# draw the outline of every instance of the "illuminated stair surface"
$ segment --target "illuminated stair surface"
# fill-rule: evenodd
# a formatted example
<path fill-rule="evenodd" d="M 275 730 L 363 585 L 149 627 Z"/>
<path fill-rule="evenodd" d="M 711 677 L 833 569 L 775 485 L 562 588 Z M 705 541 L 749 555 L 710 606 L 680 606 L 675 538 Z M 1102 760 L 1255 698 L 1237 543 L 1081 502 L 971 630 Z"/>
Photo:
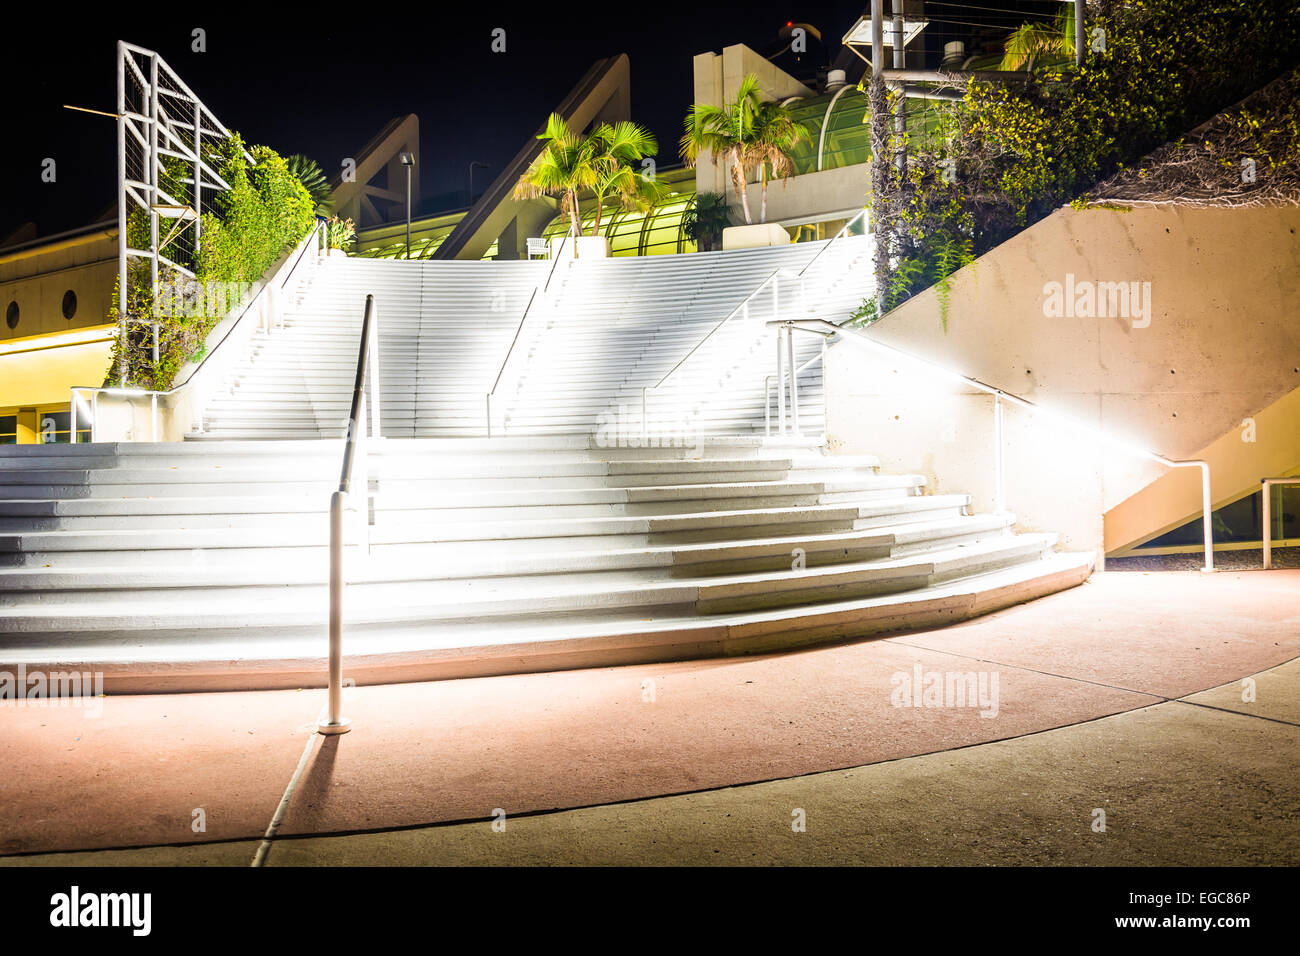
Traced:
<path fill-rule="evenodd" d="M 697 447 L 602 448 L 591 435 L 373 440 L 365 458 L 374 506 L 349 514 L 344 675 L 359 682 L 424 679 L 760 652 L 835 639 L 951 623 L 1081 583 L 1093 568 L 1091 555 L 1056 553 L 1051 534 L 1014 534 L 1012 515 L 972 515 L 966 495 L 927 494 L 919 475 L 879 475 L 873 457 L 827 455 L 815 441 L 774 442 L 755 435 L 703 438 Z M 112 692 L 319 686 L 326 652 L 328 499 L 338 480 L 341 440 L 283 440 L 10 446 L 0 450 L 0 666 L 101 671 Z"/>
<path fill-rule="evenodd" d="M 350 400 L 365 296 L 374 294 L 379 320 L 381 394 L 385 437 L 465 437 L 486 435 L 486 396 L 502 373 L 494 401 L 501 435 L 588 435 L 635 420 L 640 431 L 641 388 L 654 385 L 702 340 L 706 343 L 650 398 L 651 430 L 658 434 L 719 435 L 764 431 L 765 379 L 776 367 L 776 332 L 766 325 L 778 303 L 781 316 L 843 320 L 860 304 L 871 287 L 871 238 L 844 237 L 837 241 L 723 252 L 607 259 L 503 262 L 411 261 L 332 257 L 322 260 L 286 311 L 283 327 L 255 335 L 251 356 L 239 365 L 206 410 L 202 431 L 191 437 L 208 439 L 317 438 L 342 436 Z M 825 431 L 820 362 L 815 361 L 800 374 L 800 425 L 807 435 Z M 777 283 L 756 295 L 749 309 L 710 335 L 712 329 L 775 272 Z M 815 335 L 796 336 L 798 366 L 816 358 L 821 347 Z"/>

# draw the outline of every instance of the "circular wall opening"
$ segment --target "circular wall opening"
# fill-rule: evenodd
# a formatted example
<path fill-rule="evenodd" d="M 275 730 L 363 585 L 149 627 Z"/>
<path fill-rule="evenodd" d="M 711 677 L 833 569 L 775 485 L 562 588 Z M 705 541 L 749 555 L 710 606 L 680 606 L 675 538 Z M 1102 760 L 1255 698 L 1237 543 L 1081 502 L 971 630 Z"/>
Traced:
<path fill-rule="evenodd" d="M 76 294 L 73 290 L 69 289 L 64 294 L 62 301 L 62 313 L 65 319 L 70 320 L 75 316 L 77 305 L 77 298 Z"/>
<path fill-rule="evenodd" d="M 8 305 L 6 312 L 6 324 L 9 329 L 15 329 L 19 321 L 19 307 L 16 301 L 11 301 Z"/>

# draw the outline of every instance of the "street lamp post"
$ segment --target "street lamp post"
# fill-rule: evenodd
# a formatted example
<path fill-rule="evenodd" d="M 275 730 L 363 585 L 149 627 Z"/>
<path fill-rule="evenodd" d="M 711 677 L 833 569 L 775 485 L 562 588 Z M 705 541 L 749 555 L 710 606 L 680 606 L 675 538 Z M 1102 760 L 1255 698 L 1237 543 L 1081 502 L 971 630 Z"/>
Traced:
<path fill-rule="evenodd" d="M 411 174 L 415 161 L 413 153 L 403 151 L 400 155 L 401 162 L 406 168 L 406 247 L 405 258 L 410 259 L 411 204 Z"/>

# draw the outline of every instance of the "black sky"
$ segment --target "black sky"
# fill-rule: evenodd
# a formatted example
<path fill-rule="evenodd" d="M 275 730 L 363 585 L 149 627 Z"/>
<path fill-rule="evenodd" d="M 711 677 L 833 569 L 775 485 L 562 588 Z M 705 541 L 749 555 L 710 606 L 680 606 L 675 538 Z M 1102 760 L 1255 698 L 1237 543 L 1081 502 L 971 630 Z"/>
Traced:
<path fill-rule="evenodd" d="M 7 31 L 5 97 L 9 113 L 0 162 L 6 186 L 0 204 L 0 239 L 24 222 L 35 221 L 42 236 L 89 222 L 114 201 L 115 139 L 112 119 L 63 110 L 63 103 L 113 110 L 115 40 L 121 38 L 159 51 L 223 122 L 253 143 L 265 143 L 283 154 L 306 152 L 331 174 L 390 118 L 414 111 L 421 120 L 423 195 L 429 197 L 466 189 L 470 160 L 492 163 L 493 171 L 475 173 L 480 188 L 509 159 L 595 59 L 626 51 L 631 60 L 633 118 L 658 135 L 661 163 L 673 162 L 682 116 L 692 97 L 692 55 L 739 42 L 761 50 L 789 19 L 821 28 L 835 54 L 839 38 L 864 7 L 864 0 L 776 2 L 757 0 L 740 5 L 625 4 L 446 7 L 376 3 L 372 20 L 364 3 L 322 8 L 303 4 L 273 13 L 254 5 L 237 6 L 190 17 L 175 6 L 132 5 L 129 18 L 78 13 Z M 41 163 L 48 156 L 57 161 L 57 182 L 41 183 Z M 207 53 L 191 52 L 191 29 L 207 30 Z M 507 52 L 489 50 L 494 27 L 507 30 Z M 1002 0 L 991 7 L 1018 6 L 1018 0 Z"/>

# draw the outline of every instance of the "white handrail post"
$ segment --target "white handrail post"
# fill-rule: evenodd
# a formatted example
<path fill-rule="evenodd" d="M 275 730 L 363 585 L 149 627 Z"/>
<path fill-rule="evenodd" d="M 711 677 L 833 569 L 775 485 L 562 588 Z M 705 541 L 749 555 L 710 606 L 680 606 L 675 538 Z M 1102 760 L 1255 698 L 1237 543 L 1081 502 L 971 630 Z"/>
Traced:
<path fill-rule="evenodd" d="M 97 439 L 98 407 L 98 403 L 99 389 L 92 391 L 91 408 L 91 442 L 95 443 Z"/>
<path fill-rule="evenodd" d="M 776 340 L 777 364 L 777 379 L 778 433 L 783 437 L 786 433 L 785 377 L 784 360 L 785 356 L 782 338 L 786 331 L 784 327 L 778 325 Z"/>
<path fill-rule="evenodd" d="M 1263 566 L 1265 570 L 1271 569 L 1271 540 L 1272 536 L 1271 517 L 1271 484 L 1267 479 L 1263 479 L 1261 487 L 1262 495 L 1262 542 Z"/>
<path fill-rule="evenodd" d="M 363 389 L 361 396 L 357 426 L 359 431 L 357 443 L 357 462 L 352 476 L 353 488 L 356 487 L 358 475 L 360 479 L 360 500 L 356 520 L 360 526 L 357 536 L 359 544 L 363 546 L 368 555 L 370 550 L 369 531 L 369 516 L 370 504 L 368 458 L 369 452 L 369 431 L 367 425 L 367 397 Z"/>
<path fill-rule="evenodd" d="M 764 391 L 765 401 L 765 437 L 771 437 L 771 386 L 772 376 L 768 375 L 765 379 L 765 387 Z"/>
<path fill-rule="evenodd" d="M 800 436 L 798 390 L 797 380 L 798 370 L 795 360 L 794 343 L 794 328 L 787 323 L 786 330 L 786 345 L 787 363 L 790 373 L 791 432 L 795 437 Z"/>
<path fill-rule="evenodd" d="M 1206 461 L 1198 462 L 1202 472 L 1203 528 L 1205 555 L 1205 565 L 1202 570 L 1207 573 L 1214 572 L 1214 568 L 1211 496 L 1210 467 Z"/>
<path fill-rule="evenodd" d="M 71 391 L 70 416 L 70 441 L 73 445 L 77 443 L 77 426 L 78 422 L 77 409 L 79 398 L 78 390 L 74 387 Z"/>
<path fill-rule="evenodd" d="M 154 391 L 151 395 L 151 438 L 153 442 L 158 442 L 159 438 L 158 393 Z"/>
<path fill-rule="evenodd" d="M 1005 511 L 1004 488 L 1004 456 L 1002 392 L 997 390 L 994 395 L 994 432 L 995 454 L 995 513 L 1000 514 Z"/>
<path fill-rule="evenodd" d="M 336 735 L 349 732 L 351 721 L 341 715 L 341 671 L 343 592 L 344 583 L 343 570 L 343 515 L 346 503 L 347 493 L 342 491 L 334 491 L 330 502 L 329 632 L 328 715 L 318 725 L 318 732 L 324 735 Z"/>
<path fill-rule="evenodd" d="M 491 414 L 492 416 L 491 405 L 491 392 L 485 393 L 485 411 L 486 437 L 490 439 L 492 435 Z"/>
<path fill-rule="evenodd" d="M 371 422 L 370 435 L 376 438 L 382 437 L 381 397 L 381 381 L 379 355 L 379 327 L 380 323 L 377 304 L 372 309 L 369 355 L 367 357 L 371 387 Z"/>

